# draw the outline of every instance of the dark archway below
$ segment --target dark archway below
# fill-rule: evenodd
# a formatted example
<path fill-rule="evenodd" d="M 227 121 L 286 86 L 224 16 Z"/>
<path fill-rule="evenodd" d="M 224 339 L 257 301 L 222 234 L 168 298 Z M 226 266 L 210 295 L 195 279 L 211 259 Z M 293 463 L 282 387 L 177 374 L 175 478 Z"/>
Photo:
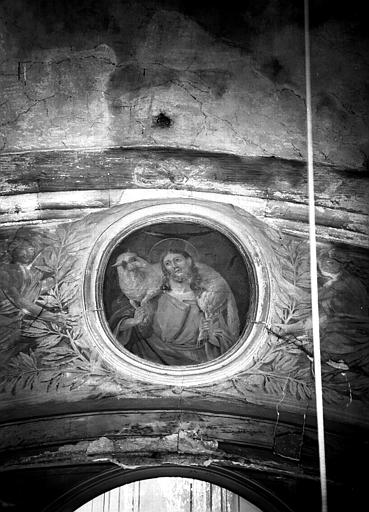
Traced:
<path fill-rule="evenodd" d="M 292 512 L 292 509 L 272 492 L 248 477 L 232 469 L 214 466 L 208 467 L 169 465 L 145 467 L 128 470 L 117 468 L 107 470 L 80 483 L 60 496 L 52 503 L 44 508 L 41 512 L 72 512 L 95 497 L 114 488 L 137 481 L 168 476 L 189 478 L 206 481 L 229 490 L 247 500 L 265 512 Z"/>
<path fill-rule="evenodd" d="M 72 512 L 95 497 L 116 487 L 139 480 L 164 476 L 180 476 L 202 480 L 221 486 L 249 501 L 267 512 L 309 512 L 320 509 L 320 484 L 318 479 L 304 471 L 297 464 L 295 475 L 291 475 L 267 465 L 258 467 L 250 461 L 249 467 L 234 464 L 225 466 L 212 464 L 208 467 L 197 465 L 196 455 L 183 465 L 166 463 L 157 461 L 156 465 L 139 467 L 140 462 L 135 458 L 128 458 L 126 463 L 133 467 L 136 461 L 138 468 L 128 469 L 92 456 L 90 463 L 72 463 L 68 460 L 45 464 L 36 464 L 32 467 L 19 466 L 7 469 L 3 468 L 1 475 L 1 492 L 0 511 L 11 510 L 15 512 Z M 365 486 L 362 479 L 355 479 L 348 493 L 348 484 L 328 482 L 329 507 L 337 512 L 346 511 L 359 506 L 365 494 Z M 155 465 L 155 454 L 151 453 L 152 461 Z"/>

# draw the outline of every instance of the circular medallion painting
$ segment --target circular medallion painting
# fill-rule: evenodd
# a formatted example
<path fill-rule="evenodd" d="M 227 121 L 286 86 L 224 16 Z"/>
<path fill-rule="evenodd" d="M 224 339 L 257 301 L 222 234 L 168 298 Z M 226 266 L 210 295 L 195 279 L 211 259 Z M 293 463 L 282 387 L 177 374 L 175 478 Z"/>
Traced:
<path fill-rule="evenodd" d="M 251 317 L 256 294 L 251 275 L 251 267 L 234 243 L 222 233 L 211 227 L 193 222 L 162 222 L 145 226 L 132 232 L 117 243 L 108 260 L 103 281 L 103 306 L 107 322 L 117 348 L 149 362 L 167 366 L 197 365 L 211 361 L 225 354 L 236 344 L 247 327 Z"/>
<path fill-rule="evenodd" d="M 152 200 L 125 204 L 115 208 L 94 227 L 96 239 L 86 266 L 84 285 L 84 318 L 89 340 L 104 361 L 126 377 L 162 384 L 185 386 L 206 384 L 230 377 L 252 366 L 258 352 L 267 340 L 268 333 L 266 328 L 271 312 L 270 303 L 271 281 L 265 255 L 268 251 L 267 240 L 256 218 L 234 206 L 190 199 L 169 200 L 159 202 Z"/>

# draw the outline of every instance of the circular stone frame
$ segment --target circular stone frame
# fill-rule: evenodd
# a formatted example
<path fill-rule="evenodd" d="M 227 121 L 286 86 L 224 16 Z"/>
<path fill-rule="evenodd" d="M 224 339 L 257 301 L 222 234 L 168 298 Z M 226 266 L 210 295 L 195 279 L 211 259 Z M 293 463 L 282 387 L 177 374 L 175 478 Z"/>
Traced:
<path fill-rule="evenodd" d="M 135 209 L 132 202 L 125 211 L 122 205 L 122 215 L 117 219 L 115 214 L 107 227 L 105 222 L 89 256 L 85 273 L 83 292 L 83 309 L 88 336 L 101 358 L 125 378 L 133 378 L 157 384 L 180 386 L 206 385 L 225 379 L 250 368 L 259 349 L 266 342 L 267 332 L 265 325 L 269 323 L 271 285 L 269 269 L 264 258 L 263 238 L 252 221 L 253 217 L 245 212 L 242 215 L 230 206 L 213 202 L 183 200 L 149 204 L 145 201 L 138 201 Z M 210 227 L 227 237 L 236 247 L 242 256 L 252 282 L 251 287 L 253 294 L 251 299 L 249 321 L 237 342 L 223 355 L 206 363 L 184 366 L 165 366 L 145 360 L 118 346 L 105 317 L 103 305 L 103 282 L 108 261 L 115 247 L 126 237 L 137 230 L 153 223 L 190 222 Z"/>

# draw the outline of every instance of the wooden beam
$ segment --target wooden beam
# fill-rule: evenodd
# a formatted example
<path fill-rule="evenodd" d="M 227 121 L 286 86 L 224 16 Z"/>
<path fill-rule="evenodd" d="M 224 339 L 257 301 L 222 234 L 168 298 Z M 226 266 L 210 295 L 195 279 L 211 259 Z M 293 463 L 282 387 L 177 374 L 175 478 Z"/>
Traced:
<path fill-rule="evenodd" d="M 221 153 L 208 153 L 200 151 L 168 148 L 123 148 L 119 149 L 80 151 L 73 150 L 63 151 L 47 151 L 1 154 L 0 159 L 2 195 L 25 193 L 54 192 L 73 190 L 93 190 L 125 188 L 168 188 L 218 192 L 231 194 L 238 193 L 243 195 L 307 204 L 306 164 L 302 161 L 260 157 L 244 157 Z M 316 164 L 316 204 L 319 206 L 359 213 L 368 214 L 368 193 L 369 173 L 360 171 L 336 168 L 328 165 Z"/>
<path fill-rule="evenodd" d="M 131 149 L 47 151 L 1 154 L 0 159 L 1 177 L 0 222 L 3 233 L 8 227 L 28 223 L 39 223 L 76 220 L 96 210 L 143 198 L 180 197 L 190 196 L 235 204 L 288 234 L 306 237 L 308 225 L 306 167 L 305 162 L 270 158 L 252 158 L 220 153 L 210 153 L 170 148 L 129 148 Z M 369 247 L 369 173 L 317 164 L 315 168 L 316 179 L 317 235 L 319 239 L 332 242 L 338 242 L 360 247 Z"/>

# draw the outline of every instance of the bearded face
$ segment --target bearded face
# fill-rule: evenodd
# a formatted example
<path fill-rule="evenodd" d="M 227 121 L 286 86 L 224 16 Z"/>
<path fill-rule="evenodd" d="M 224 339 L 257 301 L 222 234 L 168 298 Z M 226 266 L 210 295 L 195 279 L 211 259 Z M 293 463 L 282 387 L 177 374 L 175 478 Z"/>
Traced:
<path fill-rule="evenodd" d="M 167 253 L 164 257 L 162 261 L 162 265 L 164 274 L 174 281 L 178 282 L 191 281 L 193 264 L 191 257 L 186 257 L 184 254 L 172 252 L 174 253 Z"/>

